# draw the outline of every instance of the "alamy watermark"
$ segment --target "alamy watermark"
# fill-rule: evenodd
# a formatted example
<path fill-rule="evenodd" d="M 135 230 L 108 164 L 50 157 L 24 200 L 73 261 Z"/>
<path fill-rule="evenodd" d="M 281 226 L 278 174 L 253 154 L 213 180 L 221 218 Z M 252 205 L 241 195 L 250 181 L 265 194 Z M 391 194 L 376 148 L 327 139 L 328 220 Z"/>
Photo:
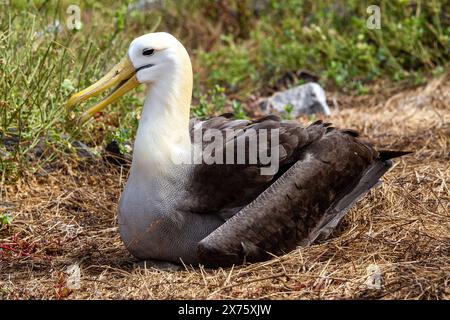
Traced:
<path fill-rule="evenodd" d="M 80 30 L 83 25 L 81 21 L 81 10 L 79 6 L 75 4 L 72 4 L 67 7 L 66 12 L 67 16 L 66 21 L 66 27 L 70 30 Z M 366 28 L 373 30 L 377 29 L 377 30 L 381 29 L 381 8 L 377 5 L 371 5 L 367 7 L 366 11 L 369 15 L 366 21 Z M 9 5 L 11 1 L 7 0 L 0 0 L 0 5 Z"/>
<path fill-rule="evenodd" d="M 370 264 L 367 268 L 367 272 L 366 285 L 368 289 L 378 290 L 382 289 L 382 274 L 380 269 L 378 265 L 374 264 Z"/>
<path fill-rule="evenodd" d="M 79 6 L 77 5 L 72 5 L 74 4 L 67 6 L 66 12 L 68 16 L 67 15 L 66 21 L 66 25 L 69 30 L 79 30 L 82 28 L 81 15 L 81 10 Z"/>
<path fill-rule="evenodd" d="M 366 12 L 370 15 L 366 21 L 366 26 L 367 28 L 372 30 L 377 29 L 381 29 L 381 10 L 379 6 L 377 5 L 370 5 L 369 7 L 368 5 Z"/>
<path fill-rule="evenodd" d="M 81 285 L 81 272 L 80 268 L 78 264 L 74 264 L 72 265 L 71 265 L 67 268 L 66 273 L 68 276 L 66 282 L 66 286 L 67 288 L 72 290 L 76 289 L 80 289 Z"/>

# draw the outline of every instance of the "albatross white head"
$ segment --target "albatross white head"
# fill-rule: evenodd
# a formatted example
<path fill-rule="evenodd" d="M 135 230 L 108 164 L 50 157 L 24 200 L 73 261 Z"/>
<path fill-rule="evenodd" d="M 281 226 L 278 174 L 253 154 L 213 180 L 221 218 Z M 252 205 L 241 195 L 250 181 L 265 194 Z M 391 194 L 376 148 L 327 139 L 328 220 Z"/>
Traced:
<path fill-rule="evenodd" d="M 80 118 L 80 122 L 84 122 L 108 105 L 114 102 L 127 92 L 140 84 L 145 84 L 147 88 L 147 93 L 134 145 L 133 164 L 132 170 L 150 168 L 154 171 L 164 171 L 170 164 L 183 162 L 191 147 L 189 132 L 189 114 L 192 91 L 192 68 L 189 56 L 183 45 L 174 37 L 167 33 L 160 32 L 143 35 L 133 40 L 129 47 L 127 56 L 101 79 L 89 87 L 73 95 L 68 101 L 66 107 L 70 108 L 114 86 L 113 91 L 104 99 L 94 106 L 85 111 Z"/>

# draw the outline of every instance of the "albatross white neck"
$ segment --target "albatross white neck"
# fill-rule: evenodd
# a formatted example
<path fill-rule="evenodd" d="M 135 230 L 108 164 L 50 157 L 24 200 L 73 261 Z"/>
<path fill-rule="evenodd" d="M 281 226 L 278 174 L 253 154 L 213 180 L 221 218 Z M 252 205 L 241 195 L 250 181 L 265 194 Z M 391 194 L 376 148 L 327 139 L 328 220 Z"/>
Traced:
<path fill-rule="evenodd" d="M 189 129 L 189 118 L 192 90 L 192 67 L 186 51 L 187 60 L 182 54 L 179 60 L 163 76 L 153 83 L 147 85 L 147 93 L 138 128 L 134 145 L 133 160 L 130 174 L 138 175 L 144 178 L 152 178 L 169 173 L 174 164 L 182 163 L 186 157 L 190 156 L 191 144 Z"/>

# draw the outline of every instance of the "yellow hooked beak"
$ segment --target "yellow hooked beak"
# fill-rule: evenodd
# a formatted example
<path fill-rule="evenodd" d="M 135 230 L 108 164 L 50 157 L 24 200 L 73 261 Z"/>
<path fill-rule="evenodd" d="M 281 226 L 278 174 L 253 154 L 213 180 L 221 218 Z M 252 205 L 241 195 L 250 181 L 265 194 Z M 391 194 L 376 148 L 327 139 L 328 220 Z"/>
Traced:
<path fill-rule="evenodd" d="M 112 92 L 104 99 L 84 112 L 79 118 L 79 122 L 83 123 L 108 105 L 113 103 L 126 93 L 132 89 L 139 85 L 139 83 L 136 77 L 136 71 L 128 57 L 125 57 L 104 76 L 99 81 L 85 89 L 71 96 L 66 105 L 66 110 L 68 111 L 78 104 L 92 97 L 101 93 L 109 88 L 115 86 Z"/>

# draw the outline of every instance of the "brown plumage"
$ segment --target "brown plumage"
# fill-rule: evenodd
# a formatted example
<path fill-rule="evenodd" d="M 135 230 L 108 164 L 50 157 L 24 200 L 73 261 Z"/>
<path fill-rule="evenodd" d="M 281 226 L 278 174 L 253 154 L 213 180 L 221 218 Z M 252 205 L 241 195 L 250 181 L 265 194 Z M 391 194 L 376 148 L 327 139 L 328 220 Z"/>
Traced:
<path fill-rule="evenodd" d="M 222 266 L 236 263 L 260 261 L 269 258 L 271 254 L 279 255 L 290 251 L 300 244 L 309 244 L 317 238 L 321 231 L 325 233 L 330 232 L 325 230 L 328 222 L 340 215 L 340 219 L 348 208 L 360 197 L 379 181 L 378 180 L 392 165 L 389 158 L 406 154 L 402 152 L 380 154 L 371 146 L 358 138 L 357 132 L 347 129 L 341 130 L 333 128 L 330 123 L 317 121 L 305 128 L 294 122 L 281 121 L 278 117 L 271 115 L 252 121 L 235 121 L 226 115 L 203 122 L 203 128 L 208 129 L 214 128 L 221 130 L 228 128 L 238 129 L 280 129 L 280 170 L 275 176 L 260 176 L 259 171 L 260 164 L 252 165 L 197 165 L 190 186 L 192 196 L 189 200 L 191 210 L 197 213 L 218 214 L 230 219 L 199 243 L 198 250 L 200 262 L 212 266 Z M 194 124 L 197 120 L 191 120 L 191 133 Z"/>

